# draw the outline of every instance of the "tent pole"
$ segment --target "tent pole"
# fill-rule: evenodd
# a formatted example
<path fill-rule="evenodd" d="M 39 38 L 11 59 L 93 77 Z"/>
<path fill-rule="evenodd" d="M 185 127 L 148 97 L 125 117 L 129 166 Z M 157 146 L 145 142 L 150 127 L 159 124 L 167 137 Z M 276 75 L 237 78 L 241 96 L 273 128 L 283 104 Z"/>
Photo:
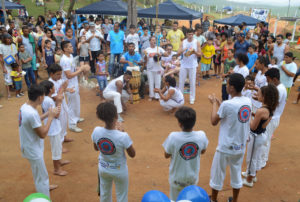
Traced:
<path fill-rule="evenodd" d="M 5 27 L 7 23 L 7 15 L 5 5 L 5 0 L 3 0 L 1 1 L 3 13 L 4 19 L 5 21 L 4 22 Z"/>
<path fill-rule="evenodd" d="M 277 18 L 275 22 L 274 31 L 273 35 L 275 38 L 277 29 L 278 18 Z"/>
<path fill-rule="evenodd" d="M 76 29 L 77 39 L 79 35 L 78 34 L 78 26 L 79 28 L 78 21 L 78 14 L 76 14 Z"/>
<path fill-rule="evenodd" d="M 294 40 L 296 28 L 297 23 L 300 19 L 296 19 L 295 23 L 294 24 L 293 32 L 292 37 L 292 41 L 290 42 L 294 42 Z"/>

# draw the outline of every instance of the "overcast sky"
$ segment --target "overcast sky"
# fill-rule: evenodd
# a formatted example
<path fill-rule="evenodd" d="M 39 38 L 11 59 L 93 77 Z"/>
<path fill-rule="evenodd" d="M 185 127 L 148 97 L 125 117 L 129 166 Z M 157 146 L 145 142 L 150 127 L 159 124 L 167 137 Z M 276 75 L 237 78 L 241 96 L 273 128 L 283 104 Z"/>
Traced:
<path fill-rule="evenodd" d="M 262 0 L 264 1 L 260 0 L 246 0 L 248 1 L 242 0 L 228 0 L 231 1 L 243 3 L 256 4 L 262 4 L 267 5 L 269 4 L 271 6 L 288 6 L 289 0 Z M 300 0 L 291 0 L 291 6 L 300 6 Z"/>

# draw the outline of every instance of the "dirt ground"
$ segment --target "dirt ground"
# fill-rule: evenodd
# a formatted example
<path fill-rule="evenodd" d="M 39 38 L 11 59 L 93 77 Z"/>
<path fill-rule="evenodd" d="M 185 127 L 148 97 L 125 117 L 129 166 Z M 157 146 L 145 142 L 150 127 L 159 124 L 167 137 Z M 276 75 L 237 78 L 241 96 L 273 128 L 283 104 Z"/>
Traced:
<path fill-rule="evenodd" d="M 143 99 L 139 104 L 129 105 L 127 114 L 123 116 L 125 120 L 125 130 L 131 135 L 137 156 L 133 159 L 128 158 L 129 176 L 129 202 L 135 202 L 140 201 L 144 193 L 150 190 L 159 190 L 169 195 L 168 171 L 169 161 L 164 158 L 162 144 L 170 132 L 180 130 L 175 117 L 164 112 L 157 101 L 150 102 Z M 297 82 L 290 95 L 279 127 L 275 133 L 275 138 L 272 142 L 270 158 L 266 168 L 258 173 L 258 181 L 253 188 L 242 188 L 240 194 L 240 202 L 294 202 L 300 200 L 300 149 L 299 145 L 300 139 L 300 129 L 299 120 L 300 104 L 296 105 L 290 103 L 295 99 L 300 82 Z M 70 173 L 64 177 L 54 176 L 51 155 L 49 138 L 46 138 L 44 156 L 51 184 L 59 184 L 59 188 L 51 192 L 51 197 L 54 202 L 100 201 L 96 193 L 97 181 L 97 162 L 98 152 L 94 151 L 91 139 L 91 134 L 95 126 L 103 126 L 103 122 L 97 120 L 95 112 L 96 106 L 100 101 L 93 90 L 81 88 L 81 116 L 85 118 L 85 122 L 78 124 L 84 131 L 80 133 L 69 132 L 68 136 L 76 140 L 63 145 L 70 151 L 62 156 L 73 162 L 63 168 Z M 0 140 L 0 201 L 21 201 L 28 195 L 35 192 L 30 166 L 27 160 L 21 157 L 18 129 L 18 113 L 20 106 L 28 99 L 24 97 L 7 100 L 1 97 L 0 104 L 5 105 L 0 111 Z M 221 97 L 221 81 L 214 78 L 208 81 L 201 80 L 201 86 L 197 88 L 197 94 L 195 105 L 185 104 L 194 108 L 197 112 L 197 120 L 194 130 L 204 130 L 209 140 L 207 152 L 201 158 L 201 167 L 198 185 L 210 193 L 209 181 L 211 164 L 217 144 L 219 126 L 213 127 L 210 122 L 211 105 L 206 97 L 211 93 L 215 93 Z M 219 195 L 219 202 L 224 202 L 231 193 L 229 170 L 227 174 L 223 190 Z M 188 95 L 184 96 L 188 101 Z M 245 163 L 242 169 L 245 170 Z"/>

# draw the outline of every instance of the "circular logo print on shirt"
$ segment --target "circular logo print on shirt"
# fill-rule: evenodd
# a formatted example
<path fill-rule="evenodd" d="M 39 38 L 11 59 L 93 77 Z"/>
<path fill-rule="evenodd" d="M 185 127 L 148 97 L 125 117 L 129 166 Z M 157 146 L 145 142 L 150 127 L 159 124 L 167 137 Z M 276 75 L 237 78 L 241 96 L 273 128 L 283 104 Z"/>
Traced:
<path fill-rule="evenodd" d="M 180 149 L 179 152 L 181 157 L 185 160 L 190 160 L 196 157 L 198 153 L 199 147 L 196 143 L 192 142 L 188 142 L 188 143 L 183 144 Z"/>
<path fill-rule="evenodd" d="M 242 106 L 239 110 L 238 114 L 238 118 L 240 122 L 244 123 L 248 122 L 251 114 L 251 110 L 249 106 L 247 105 Z"/>
<path fill-rule="evenodd" d="M 110 139 L 106 138 L 101 138 L 98 142 L 98 146 L 100 151 L 105 155 L 111 155 L 115 153 L 116 151 L 115 145 L 114 144 Z"/>

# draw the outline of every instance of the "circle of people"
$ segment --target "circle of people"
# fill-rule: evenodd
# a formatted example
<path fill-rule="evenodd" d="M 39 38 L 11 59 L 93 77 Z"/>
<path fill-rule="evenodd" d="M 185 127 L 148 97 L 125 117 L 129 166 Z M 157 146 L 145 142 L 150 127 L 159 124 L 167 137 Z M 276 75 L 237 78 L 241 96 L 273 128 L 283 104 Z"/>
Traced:
<path fill-rule="evenodd" d="M 28 22 L 24 22 L 21 30 L 15 28 L 14 23 L 10 21 L 8 31 L 1 27 L 2 41 L 0 48 L 0 57 L 7 89 L 7 94 L 10 98 L 10 88 L 15 88 L 17 97 L 23 96 L 22 85 L 23 75 L 27 86 L 29 101 L 21 107 L 19 115 L 19 130 L 22 155 L 29 160 L 32 169 L 36 190 L 50 196 L 49 190 L 57 188 L 57 185 L 49 185 L 49 179 L 43 156 L 44 138 L 48 135 L 50 139 L 54 170 L 54 174 L 61 176 L 68 175 L 61 167 L 71 162 L 62 158 L 62 142 L 74 141 L 66 137 L 68 128 L 74 132 L 83 132 L 77 125 L 84 120 L 80 115 L 79 80 L 86 83 L 89 77 L 96 77 L 99 87 L 99 95 L 102 99 L 114 101 L 101 103 L 97 108 L 97 117 L 105 122 L 105 127 L 96 127 L 92 135 L 95 150 L 100 151 L 99 162 L 99 193 L 102 201 L 110 201 L 112 181 L 116 183 L 117 201 L 128 201 L 128 172 L 124 150 L 131 157 L 135 157 L 135 151 L 132 145 L 132 141 L 127 133 L 122 131 L 122 113 L 126 108 L 126 102 L 134 99 L 130 82 L 136 71 L 141 73 L 138 79 L 138 93 L 141 98 L 145 98 L 145 80 L 148 80 L 149 92 L 149 102 L 157 98 L 165 111 L 177 110 L 175 114 L 182 132 L 172 132 L 164 143 L 165 157 L 171 159 L 169 180 L 170 184 L 170 198 L 175 201 L 179 193 L 186 186 L 198 183 L 198 175 L 200 168 L 200 155 L 205 153 L 208 142 L 204 131 L 193 131 L 197 113 L 191 107 L 184 107 L 184 92 L 188 90 L 190 105 L 194 104 L 196 97 L 196 85 L 200 85 L 200 79 L 206 80 L 215 77 L 222 80 L 222 101 L 210 94 L 209 99 L 213 106 L 211 118 L 212 125 L 216 125 L 220 122 L 219 143 L 212 164 L 210 184 L 212 190 L 211 201 L 217 201 L 218 191 L 222 190 L 226 167 L 230 166 L 233 197 L 228 200 L 237 201 L 239 190 L 243 185 L 250 187 L 257 181 L 256 173 L 267 164 L 272 136 L 279 123 L 289 93 L 297 74 L 297 65 L 293 62 L 294 58 L 288 44 L 290 35 L 284 40 L 282 35 L 272 36 L 263 23 L 259 23 L 254 30 L 250 31 L 245 23 L 238 27 L 210 27 L 208 17 L 201 25 L 197 24 L 194 29 L 186 29 L 184 34 L 178 27 L 178 22 L 173 22 L 171 31 L 163 30 L 158 25 L 152 35 L 144 21 L 139 22 L 138 32 L 134 25 L 129 26 L 129 33 L 126 37 L 119 23 L 110 24 L 109 19 L 89 18 L 89 22 L 83 22 L 77 38 L 71 18 L 64 25 L 64 18 L 59 17 L 52 27 L 46 24 L 43 16 L 39 16 L 36 27 L 32 16 Z M 46 68 L 50 79 L 37 84 L 38 68 Z M 247 144 L 247 172 L 240 172 Z M 41 104 L 44 113 L 40 116 L 36 108 Z M 209 71 L 214 69 L 214 74 L 210 76 Z M 179 76 L 179 89 L 176 87 Z M 109 51 L 109 63 L 106 59 Z M 123 53 L 125 47 L 127 51 Z"/>

